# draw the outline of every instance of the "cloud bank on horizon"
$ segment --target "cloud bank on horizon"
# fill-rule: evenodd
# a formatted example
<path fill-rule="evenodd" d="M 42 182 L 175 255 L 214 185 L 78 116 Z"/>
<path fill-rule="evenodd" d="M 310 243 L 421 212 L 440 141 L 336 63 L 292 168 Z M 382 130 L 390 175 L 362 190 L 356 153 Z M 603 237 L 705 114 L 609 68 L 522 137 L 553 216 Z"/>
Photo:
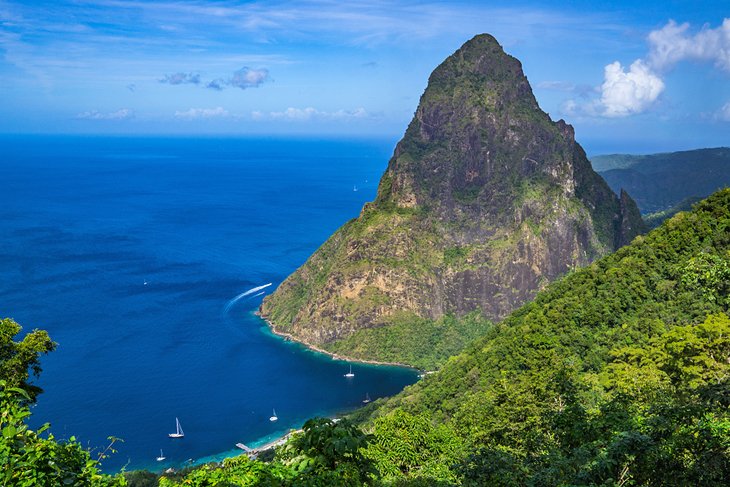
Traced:
<path fill-rule="evenodd" d="M 134 118 L 134 111 L 127 108 L 123 108 L 112 112 L 103 113 L 96 110 L 87 111 L 76 114 L 76 119 L 89 120 L 126 120 Z"/>
<path fill-rule="evenodd" d="M 602 10 L 589 0 L 577 0 L 562 8 L 548 8 L 537 0 L 515 0 L 508 8 L 463 1 L 415 3 L 405 0 L 386 3 L 370 0 L 355 3 L 303 0 L 268 3 L 163 0 L 158 2 L 124 0 L 44 1 L 0 0 L 0 73 L 5 93 L 0 109 L 0 132 L 45 132 L 50 131 L 144 133 L 306 133 L 399 135 L 408 123 L 431 71 L 466 40 L 484 31 L 493 34 L 509 53 L 521 60 L 542 108 L 573 123 L 581 139 L 615 139 L 625 141 L 653 140 L 652 144 L 718 145 L 724 142 L 730 116 L 730 19 L 721 4 L 648 0 L 639 5 L 621 0 Z"/>

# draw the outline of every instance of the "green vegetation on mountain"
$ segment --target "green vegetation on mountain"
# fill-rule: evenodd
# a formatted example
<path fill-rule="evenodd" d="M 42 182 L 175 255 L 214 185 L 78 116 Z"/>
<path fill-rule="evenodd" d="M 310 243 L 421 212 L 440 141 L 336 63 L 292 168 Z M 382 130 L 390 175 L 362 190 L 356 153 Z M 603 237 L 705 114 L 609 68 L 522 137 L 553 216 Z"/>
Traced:
<path fill-rule="evenodd" d="M 591 161 L 595 170 L 601 174 L 616 193 L 623 189 L 634 198 L 642 214 L 654 214 L 651 220 L 655 226 L 662 215 L 671 216 L 672 212 L 671 208 L 679 206 L 691 199 L 699 200 L 719 189 L 730 185 L 730 147 L 715 148 L 646 155 L 632 155 L 620 154 L 592 157 Z"/>
<path fill-rule="evenodd" d="M 395 315 L 390 326 L 357 330 L 351 335 L 341 340 L 333 342 L 328 348 L 331 352 L 345 354 L 349 357 L 364 360 L 375 358 L 380 361 L 394 363 L 402 362 L 423 370 L 435 370 L 451 356 L 456 354 L 473 340 L 484 335 L 492 324 L 477 311 L 459 318 L 449 315 L 433 320 L 419 317 L 413 314 Z"/>
<path fill-rule="evenodd" d="M 446 363 L 442 370 L 392 398 L 364 411 L 374 419 L 401 411 L 430 417 L 433 424 L 450 426 L 470 454 L 455 469 L 464 485 L 724 485 L 730 474 L 730 320 L 727 315 L 730 304 L 730 190 L 723 190 L 697 205 L 692 213 L 680 213 L 646 236 L 555 283 Z"/>
<path fill-rule="evenodd" d="M 554 122 L 539 108 L 518 60 L 506 54 L 493 37 L 482 34 L 469 41 L 433 71 L 416 112 L 381 179 L 376 200 L 365 205 L 359 218 L 346 223 L 263 303 L 260 311 L 276 331 L 288 333 L 299 340 L 349 357 L 399 362 L 433 369 L 500 318 L 522 304 L 552 280 L 629 242 L 644 229 L 637 207 L 627 194 L 617 198 L 603 180 L 593 171 L 570 126 L 563 121 Z"/>

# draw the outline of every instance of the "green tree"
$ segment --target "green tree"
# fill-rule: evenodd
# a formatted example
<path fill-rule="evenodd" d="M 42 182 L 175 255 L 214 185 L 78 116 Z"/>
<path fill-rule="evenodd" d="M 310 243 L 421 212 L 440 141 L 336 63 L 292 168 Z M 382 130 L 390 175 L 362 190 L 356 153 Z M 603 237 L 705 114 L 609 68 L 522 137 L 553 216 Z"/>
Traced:
<path fill-rule="evenodd" d="M 482 448 L 470 454 L 458 467 L 458 471 L 462 479 L 462 486 L 482 486 L 487 485 L 495 487 L 509 487 L 526 485 L 529 471 L 524 462 L 524 458 L 505 447 L 496 446 Z"/>
<path fill-rule="evenodd" d="M 159 481 L 159 487 L 254 487 L 275 487 L 287 485 L 285 481 L 293 477 L 293 472 L 289 469 L 280 464 L 275 463 L 269 464 L 258 461 L 250 460 L 244 455 L 226 459 L 219 465 L 211 463 L 195 469 L 185 475 L 180 479 L 169 478 L 163 475 Z"/>
<path fill-rule="evenodd" d="M 54 350 L 56 345 L 44 330 L 34 330 L 28 334 L 20 341 L 16 342 L 12 339 L 21 332 L 23 328 L 10 318 L 0 319 L 0 378 L 11 388 L 22 388 L 27 394 L 21 399 L 30 402 L 34 402 L 38 394 L 42 391 L 39 387 L 29 383 L 30 377 L 36 377 L 41 373 L 40 356 Z"/>
<path fill-rule="evenodd" d="M 682 283 L 689 287 L 699 289 L 704 297 L 708 301 L 722 305 L 727 309 L 730 305 L 730 251 L 726 258 L 714 253 L 702 252 L 696 257 L 691 258 L 686 265 L 682 277 Z"/>
<path fill-rule="evenodd" d="M 452 428 L 446 425 L 435 425 L 427 414 L 413 415 L 398 409 L 374 421 L 373 440 L 365 450 L 365 455 L 374 461 L 384 483 L 400 482 L 421 479 L 433 483 L 442 482 L 453 483 L 458 479 L 452 468 L 463 456 L 463 445 Z"/>
<path fill-rule="evenodd" d="M 129 487 L 158 487 L 159 475 L 146 470 L 134 470 L 123 474 L 128 486 Z"/>
<path fill-rule="evenodd" d="M 49 432 L 45 438 L 49 425 L 45 424 L 36 431 L 31 430 L 25 423 L 30 414 L 27 404 L 31 400 L 30 395 L 24 389 L 16 387 L 8 387 L 6 381 L 0 381 L 0 485 L 7 487 L 28 487 L 89 486 L 93 487 L 114 486 L 125 486 L 126 482 L 122 476 L 113 477 L 99 473 L 97 461 L 72 437 L 67 441 L 58 441 Z"/>
<path fill-rule="evenodd" d="M 346 419 L 337 421 L 325 418 L 313 418 L 304 423 L 302 433 L 293 437 L 276 457 L 298 472 L 292 485 L 327 485 L 356 486 L 370 483 L 375 473 L 370 459 L 363 455 L 363 450 L 372 438 Z"/>

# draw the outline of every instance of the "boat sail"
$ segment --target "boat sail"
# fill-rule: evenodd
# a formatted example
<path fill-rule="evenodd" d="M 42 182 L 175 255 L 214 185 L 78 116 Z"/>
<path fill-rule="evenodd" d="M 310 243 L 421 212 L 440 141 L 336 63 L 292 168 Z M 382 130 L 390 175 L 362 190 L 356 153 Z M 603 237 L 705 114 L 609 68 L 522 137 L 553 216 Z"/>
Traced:
<path fill-rule="evenodd" d="M 176 431 L 177 432 L 168 434 L 169 438 L 182 438 L 184 437 L 184 433 L 182 429 L 178 418 L 176 416 Z"/>
<path fill-rule="evenodd" d="M 271 422 L 274 422 L 278 420 L 278 418 L 276 414 L 275 409 L 272 409 L 273 415 L 269 418 Z"/>

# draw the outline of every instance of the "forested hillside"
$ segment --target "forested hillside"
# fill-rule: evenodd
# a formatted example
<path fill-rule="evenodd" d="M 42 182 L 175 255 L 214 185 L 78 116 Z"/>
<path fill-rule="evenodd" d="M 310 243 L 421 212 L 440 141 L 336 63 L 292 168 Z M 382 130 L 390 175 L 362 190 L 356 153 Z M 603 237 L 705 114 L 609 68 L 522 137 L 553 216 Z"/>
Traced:
<path fill-rule="evenodd" d="M 493 485 L 626 484 L 630 481 L 640 485 L 723 485 L 730 476 L 730 322 L 727 313 L 730 302 L 730 190 L 722 190 L 696 206 L 692 213 L 681 213 L 645 237 L 637 237 L 632 244 L 555 283 L 448 362 L 442 370 L 384 403 L 370 407 L 371 417 L 386 417 L 395 410 L 427 415 L 433 423 L 447 425 L 467 446 L 470 455 L 458 469 L 465 481 Z"/>
<path fill-rule="evenodd" d="M 594 169 L 599 172 L 617 194 L 623 189 L 634 198 L 642 214 L 647 214 L 666 211 L 690 199 L 702 199 L 719 189 L 730 185 L 730 148 L 721 147 L 677 152 L 645 155 L 636 155 L 618 154 L 592 157 L 591 162 Z"/>

